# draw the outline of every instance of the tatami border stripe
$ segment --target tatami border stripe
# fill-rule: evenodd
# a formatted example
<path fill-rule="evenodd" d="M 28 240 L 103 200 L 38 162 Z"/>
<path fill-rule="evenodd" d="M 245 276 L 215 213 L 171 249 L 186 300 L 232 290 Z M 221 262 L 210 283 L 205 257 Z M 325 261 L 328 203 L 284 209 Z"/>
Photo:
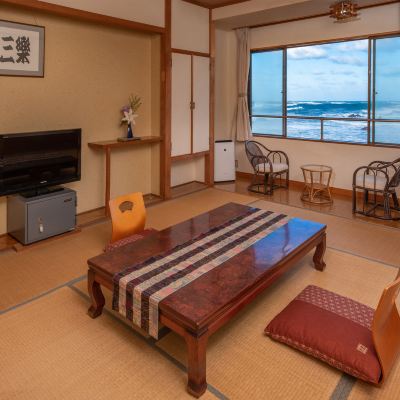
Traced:
<path fill-rule="evenodd" d="M 329 400 L 347 400 L 354 386 L 357 381 L 357 379 L 351 376 L 343 373 L 336 387 L 331 395 Z"/>
<path fill-rule="evenodd" d="M 79 282 L 87 278 L 87 274 L 86 274 L 71 280 L 65 283 L 51 289 L 33 297 L 15 305 L 8 308 L 4 310 L 0 310 L 0 315 L 1 315 L 19 308 L 20 307 L 32 302 L 43 297 L 56 291 L 64 287 L 67 287 L 74 284 Z"/>
<path fill-rule="evenodd" d="M 147 338 L 137 332 L 129 325 L 119 318 L 111 311 L 106 308 L 103 308 L 103 312 L 109 316 L 114 320 L 120 324 L 131 333 L 148 344 L 152 348 L 154 349 L 165 358 L 171 362 L 176 366 L 183 372 L 187 373 L 187 369 L 184 364 L 183 364 L 165 351 L 156 345 L 157 341 L 151 337 Z M 213 386 L 207 383 L 207 389 L 213 394 L 220 400 L 228 400 L 230 399 Z M 79 295 L 86 300 L 90 301 L 90 297 L 85 293 L 80 290 L 74 286 L 73 287 L 74 283 L 71 283 L 68 287 Z"/>

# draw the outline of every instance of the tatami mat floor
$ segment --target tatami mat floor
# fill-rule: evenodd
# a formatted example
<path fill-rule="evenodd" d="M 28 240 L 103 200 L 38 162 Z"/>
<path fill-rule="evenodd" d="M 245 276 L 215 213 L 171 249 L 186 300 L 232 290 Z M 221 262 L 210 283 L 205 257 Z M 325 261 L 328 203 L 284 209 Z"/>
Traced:
<path fill-rule="evenodd" d="M 84 229 L 80 234 L 39 246 L 22 253 L 7 252 L 0 255 L 0 352 L 0 399 L 7 399 L 173 399 L 190 398 L 185 392 L 185 345 L 175 334 L 169 333 L 156 343 L 134 330 L 112 312 L 106 312 L 94 321 L 85 314 L 89 304 L 86 287 L 86 258 L 101 252 L 110 232 L 109 223 L 101 223 Z M 261 399 L 379 399 L 388 400 L 400 398 L 400 362 L 383 388 L 377 389 L 357 381 L 313 359 L 268 339 L 261 334 L 267 322 L 307 285 L 314 283 L 375 307 L 383 287 L 395 277 L 399 263 L 399 234 L 396 229 L 352 221 L 334 216 L 258 200 L 254 197 L 213 189 L 207 190 L 156 205 L 148 209 L 148 225 L 161 229 L 231 201 L 279 211 L 291 216 L 316 220 L 328 224 L 327 269 L 322 273 L 312 268 L 310 256 L 306 258 L 223 329 L 211 338 L 208 349 L 208 390 L 202 398 Z M 108 302 L 112 293 L 105 292 Z"/>

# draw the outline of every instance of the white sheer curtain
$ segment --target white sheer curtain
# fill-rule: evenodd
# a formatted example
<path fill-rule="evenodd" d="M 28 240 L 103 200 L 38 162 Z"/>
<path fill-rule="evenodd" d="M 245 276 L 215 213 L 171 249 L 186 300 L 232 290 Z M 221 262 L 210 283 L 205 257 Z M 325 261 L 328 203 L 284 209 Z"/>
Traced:
<path fill-rule="evenodd" d="M 249 117 L 248 94 L 248 83 L 250 63 L 250 29 L 248 28 L 236 29 L 237 42 L 238 48 L 237 54 L 238 82 L 238 97 L 235 122 L 234 126 L 235 134 L 236 141 L 245 141 L 251 139 L 252 135 Z"/>

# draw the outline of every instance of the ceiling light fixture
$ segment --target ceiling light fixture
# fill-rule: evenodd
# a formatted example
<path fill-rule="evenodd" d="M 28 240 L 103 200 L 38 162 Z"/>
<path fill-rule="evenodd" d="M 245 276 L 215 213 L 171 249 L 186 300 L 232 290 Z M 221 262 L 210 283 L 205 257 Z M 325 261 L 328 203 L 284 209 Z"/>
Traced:
<path fill-rule="evenodd" d="M 358 15 L 358 5 L 350 0 L 346 1 L 340 1 L 330 6 L 331 18 L 335 18 L 337 20 L 334 22 L 347 22 L 351 20 L 355 20 Z"/>

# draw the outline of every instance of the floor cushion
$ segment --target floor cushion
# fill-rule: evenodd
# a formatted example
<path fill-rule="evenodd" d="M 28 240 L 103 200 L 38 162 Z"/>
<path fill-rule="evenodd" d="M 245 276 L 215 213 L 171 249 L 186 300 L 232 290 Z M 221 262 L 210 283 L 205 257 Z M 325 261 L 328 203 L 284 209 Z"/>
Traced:
<path fill-rule="evenodd" d="M 109 244 L 105 247 L 104 251 L 107 252 L 114 250 L 122 246 L 132 243 L 145 237 L 158 231 L 156 229 L 151 228 L 142 231 L 139 233 L 132 235 Z"/>
<path fill-rule="evenodd" d="M 349 374 L 365 381 L 377 384 L 381 377 L 381 366 L 374 348 L 371 329 L 372 322 L 375 310 L 365 305 L 316 286 L 308 286 L 280 313 L 271 321 L 265 329 L 265 333 L 273 339 L 286 344 L 321 360 Z"/>

